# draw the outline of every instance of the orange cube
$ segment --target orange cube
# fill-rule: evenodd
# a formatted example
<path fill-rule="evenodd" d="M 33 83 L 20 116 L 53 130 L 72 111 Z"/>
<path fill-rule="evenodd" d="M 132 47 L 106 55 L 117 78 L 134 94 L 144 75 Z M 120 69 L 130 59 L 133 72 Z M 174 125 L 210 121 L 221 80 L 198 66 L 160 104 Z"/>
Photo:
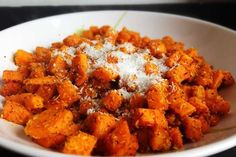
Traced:
<path fill-rule="evenodd" d="M 190 97 L 188 102 L 196 108 L 196 112 L 204 114 L 202 113 L 209 113 L 209 109 L 205 102 L 197 97 Z"/>
<path fill-rule="evenodd" d="M 155 126 L 151 129 L 150 138 L 150 145 L 153 151 L 168 151 L 170 149 L 171 145 L 171 141 L 168 131 L 163 128 L 156 126 Z"/>
<path fill-rule="evenodd" d="M 192 86 L 191 89 L 191 95 L 194 97 L 196 97 L 203 100 L 205 99 L 205 91 L 204 87 L 200 85 L 201 86 Z"/>
<path fill-rule="evenodd" d="M 51 57 L 51 53 L 52 53 L 49 49 L 42 47 L 36 47 L 35 51 L 36 59 L 36 60 L 41 62 L 48 63 L 50 61 Z"/>
<path fill-rule="evenodd" d="M 2 77 L 3 81 L 8 82 L 10 81 L 21 82 L 24 80 L 24 75 L 21 73 L 17 71 L 9 70 L 4 70 L 3 72 L 3 76 Z"/>
<path fill-rule="evenodd" d="M 75 34 L 73 35 L 71 35 L 67 37 L 63 40 L 63 43 L 67 46 L 77 46 L 81 41 L 79 36 Z"/>
<path fill-rule="evenodd" d="M 188 70 L 182 65 L 179 65 L 174 68 L 166 72 L 166 77 L 171 80 L 171 81 L 176 83 L 180 83 L 185 80 L 189 78 L 190 76 L 190 74 Z"/>
<path fill-rule="evenodd" d="M 224 75 L 223 71 L 219 70 L 215 71 L 213 73 L 213 80 L 211 86 L 211 88 L 216 89 L 220 86 L 223 80 L 224 76 Z"/>
<path fill-rule="evenodd" d="M 35 61 L 35 58 L 32 53 L 27 52 L 23 50 L 17 50 L 14 56 L 14 60 L 16 65 L 20 66 L 25 65 L 29 65 L 27 64 L 31 63 Z"/>
<path fill-rule="evenodd" d="M 67 74 L 67 66 L 68 66 L 65 60 L 59 55 L 56 56 L 50 59 L 49 66 L 48 64 L 48 69 L 50 73 L 56 75 L 54 76 L 63 77 Z"/>
<path fill-rule="evenodd" d="M 16 123 L 16 124 L 25 125 L 30 118 L 31 118 L 32 114 L 22 105 L 16 102 L 6 100 L 6 101 L 3 107 L 3 111 L 2 114 L 3 118 L 9 121 Z"/>
<path fill-rule="evenodd" d="M 149 143 L 150 135 L 149 137 L 150 132 L 150 128 L 139 128 L 137 131 L 137 135 L 139 147 L 138 150 L 140 153 L 145 153 L 149 151 L 150 150 Z"/>
<path fill-rule="evenodd" d="M 59 81 L 58 80 L 55 76 L 44 76 L 46 77 L 36 78 L 26 79 L 22 82 L 26 85 L 50 85 L 55 84 Z"/>
<path fill-rule="evenodd" d="M 59 94 L 59 99 L 63 101 L 69 105 L 73 103 L 78 100 L 79 100 L 80 97 L 77 91 L 77 87 L 72 84 L 71 81 L 67 80 L 64 81 L 57 86 L 57 90 Z"/>
<path fill-rule="evenodd" d="M 198 141 L 202 138 L 203 135 L 202 130 L 202 124 L 200 120 L 190 117 L 186 117 L 188 118 L 185 118 L 183 122 L 184 128 L 185 137 L 189 139 L 189 140 L 193 142 Z"/>
<path fill-rule="evenodd" d="M 149 50 L 150 48 L 151 55 L 157 57 L 161 58 L 167 51 L 165 45 L 161 40 L 157 39 L 158 40 L 151 40 L 148 45 Z"/>
<path fill-rule="evenodd" d="M 46 69 L 44 65 L 39 63 L 31 63 L 30 66 L 31 74 L 30 72 L 30 77 L 33 78 L 37 78 L 44 77 L 46 73 Z"/>
<path fill-rule="evenodd" d="M 22 105 L 24 105 L 25 98 L 30 95 L 34 95 L 31 93 L 20 93 L 22 94 L 18 94 L 5 97 L 6 100 L 16 102 Z"/>
<path fill-rule="evenodd" d="M 184 66 L 189 66 L 193 61 L 193 60 L 190 56 L 186 54 L 182 54 L 179 60 L 178 59 L 178 63 Z"/>
<path fill-rule="evenodd" d="M 143 108 L 147 105 L 147 101 L 144 95 L 140 94 L 141 93 L 137 93 L 135 94 L 131 97 L 129 102 L 130 104 L 130 108 Z"/>
<path fill-rule="evenodd" d="M 40 110 L 41 108 L 42 110 L 44 106 L 43 101 L 44 101 L 43 98 L 37 95 L 32 95 L 34 94 L 30 95 L 29 95 L 25 97 L 24 101 L 24 105 L 27 109 L 28 110 L 32 112 L 36 112 Z"/>
<path fill-rule="evenodd" d="M 98 112 L 94 112 L 96 113 L 91 114 L 86 118 L 85 123 L 85 129 L 88 130 L 89 133 L 93 135 L 99 139 L 103 137 L 115 126 L 116 122 L 115 117 L 111 116 L 113 115 Z"/>
<path fill-rule="evenodd" d="M 91 155 L 92 152 L 94 148 L 97 141 L 97 138 L 93 136 L 83 132 L 79 131 L 79 133 L 77 135 L 69 136 L 66 141 L 64 147 L 62 151 L 64 153 L 70 154 L 85 155 Z"/>
<path fill-rule="evenodd" d="M 192 105 L 186 101 L 182 99 L 179 99 L 179 100 L 171 104 L 170 105 L 170 109 L 172 110 L 181 117 L 183 118 L 189 116 L 196 111 L 196 108 Z"/>
<path fill-rule="evenodd" d="M 223 74 L 224 76 L 222 84 L 227 86 L 232 85 L 236 82 L 235 81 L 231 73 L 227 71 L 223 71 Z"/>
<path fill-rule="evenodd" d="M 121 106 L 123 99 L 123 98 L 120 93 L 116 90 L 110 90 L 112 91 L 108 91 L 102 100 L 102 102 L 105 108 L 111 111 L 115 111 L 116 110 Z"/>
<path fill-rule="evenodd" d="M 105 152 L 104 150 L 105 155 L 112 156 L 122 156 L 128 155 L 130 154 L 129 150 L 131 142 L 131 136 L 127 121 L 123 120 L 119 121 L 121 122 L 118 122 L 113 131 L 109 133 L 109 134 L 105 136 L 104 141 L 104 146 Z M 136 153 L 135 151 L 134 155 Z M 132 142 L 134 142 L 133 140 Z"/>
<path fill-rule="evenodd" d="M 0 94 L 3 96 L 7 96 L 14 95 L 18 93 L 22 92 L 22 84 L 17 82 L 8 82 L 4 83 L 2 87 L 0 89 Z"/>
<path fill-rule="evenodd" d="M 54 108 L 51 108 L 33 116 L 32 119 L 30 119 L 26 125 L 25 129 L 24 129 L 26 134 L 35 139 L 47 138 L 49 135 L 54 134 L 59 134 L 66 135 L 67 131 L 67 130 L 73 123 L 73 117 L 72 113 L 68 110 L 59 108 L 58 109 Z"/>
<path fill-rule="evenodd" d="M 148 108 L 152 109 L 167 110 L 168 108 L 168 103 L 166 98 L 167 94 L 167 90 L 166 85 L 165 83 L 159 83 L 161 84 L 156 84 L 150 87 L 147 92 L 146 96 L 147 98 Z"/>
<path fill-rule="evenodd" d="M 41 85 L 38 89 L 35 94 L 38 95 L 44 99 L 44 101 L 46 101 L 52 98 L 54 95 L 56 91 L 56 86 L 54 85 Z"/>
<path fill-rule="evenodd" d="M 66 136 L 64 135 L 57 134 L 53 134 L 51 135 L 47 136 L 49 137 L 37 139 L 33 139 L 33 141 L 44 147 L 49 148 L 54 148 L 61 144 L 66 140 Z"/>
<path fill-rule="evenodd" d="M 212 74 L 213 76 L 212 69 L 207 63 L 204 63 L 198 70 L 198 72 L 194 80 L 197 85 L 201 85 L 205 87 L 208 86 L 210 86 L 211 85 L 213 81 L 212 81 L 213 79 Z"/>
<path fill-rule="evenodd" d="M 154 74 L 158 74 L 158 69 L 157 65 L 153 64 L 155 63 L 148 62 L 144 65 L 145 71 L 145 72 L 147 75 Z"/>
<path fill-rule="evenodd" d="M 97 69 L 93 71 L 93 76 L 99 80 L 103 82 L 105 82 L 114 81 L 118 76 L 118 74 L 107 68 L 104 68 L 100 67 L 102 68 L 97 68 Z"/>
<path fill-rule="evenodd" d="M 176 64 L 180 57 L 182 53 L 181 51 L 177 51 L 173 53 L 165 60 L 165 64 L 169 67 L 172 67 Z"/>
<path fill-rule="evenodd" d="M 178 127 L 174 127 L 176 128 L 171 128 L 169 129 L 169 133 L 171 140 L 173 149 L 177 150 L 182 148 L 183 146 L 183 138 L 182 138 L 183 136 Z"/>
<path fill-rule="evenodd" d="M 79 54 L 73 58 L 72 62 L 72 66 L 76 71 L 77 72 L 81 75 L 83 75 L 81 76 L 85 75 L 88 69 L 88 59 L 86 54 L 81 53 Z"/>
<path fill-rule="evenodd" d="M 215 98 L 209 99 L 207 97 L 206 101 L 206 104 L 208 107 L 211 113 L 216 114 L 222 115 L 226 115 L 229 111 L 230 110 L 230 106 L 229 102 L 223 99 L 223 97 L 222 97 L 218 95 L 214 97 Z"/>
<path fill-rule="evenodd" d="M 160 111 L 155 109 L 149 109 L 139 108 L 134 110 L 133 121 L 134 124 L 137 128 L 142 127 L 147 127 L 156 125 L 160 127 L 167 128 L 168 126 L 168 124 L 163 112 Z"/>

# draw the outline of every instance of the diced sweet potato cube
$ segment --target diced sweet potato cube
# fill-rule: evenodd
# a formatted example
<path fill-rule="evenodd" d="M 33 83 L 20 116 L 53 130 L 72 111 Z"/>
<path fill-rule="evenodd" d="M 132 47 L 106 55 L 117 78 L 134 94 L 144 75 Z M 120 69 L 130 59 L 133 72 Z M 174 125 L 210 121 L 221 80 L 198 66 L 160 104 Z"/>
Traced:
<path fill-rule="evenodd" d="M 138 128 L 137 135 L 139 147 L 138 152 L 142 153 L 146 153 L 150 150 L 149 145 L 149 138 L 150 140 L 149 134 L 150 134 L 149 132 L 150 128 L 140 128 L 139 130 Z"/>
<path fill-rule="evenodd" d="M 46 77 L 36 78 L 26 79 L 22 82 L 26 85 L 50 85 L 55 84 L 59 81 L 58 80 L 55 76 L 44 76 Z"/>
<path fill-rule="evenodd" d="M 218 93 L 216 89 L 206 89 L 205 94 L 206 101 L 207 100 L 215 99 L 218 95 Z"/>
<path fill-rule="evenodd" d="M 189 56 L 186 54 L 182 54 L 179 60 L 178 59 L 178 63 L 185 66 L 189 66 L 193 61 L 193 59 Z"/>
<path fill-rule="evenodd" d="M 23 50 L 17 50 L 14 57 L 15 64 L 19 66 L 26 65 L 27 65 L 32 62 L 35 61 L 35 58 L 32 53 L 27 52 Z"/>
<path fill-rule="evenodd" d="M 172 83 L 169 90 L 170 93 L 169 93 L 167 98 L 170 104 L 175 102 L 179 100 L 180 99 L 182 99 L 187 100 L 188 96 L 187 89 L 184 89 L 186 88 L 180 86 L 180 85 L 173 83 Z"/>
<path fill-rule="evenodd" d="M 165 114 L 160 111 L 155 109 L 151 109 L 137 108 L 139 109 L 135 109 L 134 112 L 133 118 L 134 124 L 137 128 L 141 127 L 145 127 L 152 126 L 156 125 L 160 127 L 167 128 L 168 126 L 167 120 L 166 119 L 164 115 Z"/>
<path fill-rule="evenodd" d="M 179 51 L 177 51 L 173 53 L 165 60 L 165 64 L 169 67 L 173 67 L 175 64 L 176 66 L 176 64 L 180 57 L 182 53 Z"/>
<path fill-rule="evenodd" d="M 51 53 L 52 53 L 49 49 L 42 47 L 36 47 L 35 52 L 37 62 L 38 61 L 48 63 L 50 61 L 51 57 Z"/>
<path fill-rule="evenodd" d="M 39 63 L 31 63 L 30 66 L 31 71 L 30 76 L 32 78 L 37 78 L 44 77 L 46 73 L 46 69 L 44 65 Z"/>
<path fill-rule="evenodd" d="M 180 83 L 185 80 L 189 78 L 190 76 L 190 74 L 188 70 L 182 65 L 179 65 L 174 68 L 166 72 L 166 77 L 171 80 L 171 81 L 176 83 Z"/>
<path fill-rule="evenodd" d="M 24 85 L 23 88 L 25 91 L 26 92 L 30 93 L 34 93 L 38 90 L 39 86 L 40 85 L 36 85 L 28 84 L 26 85 Z"/>
<path fill-rule="evenodd" d="M 29 95 L 25 97 L 24 101 L 24 105 L 27 109 L 28 110 L 32 112 L 36 112 L 44 107 L 43 100 L 44 102 L 43 98 L 37 95 Z"/>
<path fill-rule="evenodd" d="M 17 69 L 18 72 L 22 74 L 24 78 L 25 78 L 29 77 L 30 73 L 30 70 L 29 65 L 25 65 L 23 66 L 19 66 Z"/>
<path fill-rule="evenodd" d="M 65 102 L 69 105 L 73 103 L 78 100 L 79 100 L 80 96 L 79 96 L 77 91 L 77 87 L 72 84 L 71 81 L 67 80 L 64 81 L 57 86 L 57 90 L 59 94 L 59 99 L 64 101 Z"/>
<path fill-rule="evenodd" d="M 147 75 L 154 74 L 158 74 L 158 68 L 156 64 L 149 62 L 148 62 L 144 65 L 145 71 L 145 72 Z"/>
<path fill-rule="evenodd" d="M 177 51 L 183 51 L 184 47 L 183 43 L 179 42 L 175 42 L 170 36 L 164 36 L 166 37 L 162 38 L 162 42 L 165 44 L 167 51 L 168 55 L 170 52 L 170 54 Z"/>
<path fill-rule="evenodd" d="M 71 112 L 65 109 L 61 109 L 61 108 L 58 109 L 54 108 L 50 108 L 40 113 L 35 115 L 28 121 L 26 126 L 25 129 L 25 133 L 31 137 L 35 139 L 39 139 L 48 137 L 51 134 L 65 134 L 67 129 L 73 124 L 73 116 Z"/>
<path fill-rule="evenodd" d="M 168 103 L 166 98 L 167 94 L 167 89 L 165 84 L 163 83 L 159 84 L 156 84 L 152 86 L 148 89 L 148 91 L 146 95 L 147 98 L 148 108 L 152 109 L 167 110 L 168 108 Z"/>
<path fill-rule="evenodd" d="M 217 96 L 214 98 L 210 99 L 206 99 L 206 104 L 208 107 L 211 113 L 223 115 L 225 115 L 229 112 L 230 108 L 230 105 L 228 101 L 227 103 L 227 101 L 222 98 L 224 97 L 222 97 L 218 95 L 219 96 Z"/>
<path fill-rule="evenodd" d="M 147 102 L 147 101 L 144 95 L 140 94 L 141 93 L 137 93 L 135 94 L 131 97 L 129 102 L 130 104 L 130 108 L 144 108 L 146 106 Z"/>
<path fill-rule="evenodd" d="M 91 114 L 86 118 L 85 123 L 85 129 L 88 130 L 89 133 L 95 136 L 99 139 L 103 137 L 115 126 L 116 122 L 115 117 L 109 114 L 99 113 L 101 112 L 96 112 L 92 114 Z"/>
<path fill-rule="evenodd" d="M 131 136 L 128 125 L 127 121 L 121 120 L 115 127 L 113 131 L 106 135 L 104 139 L 104 146 L 105 152 L 104 150 L 105 155 L 114 156 L 128 155 L 129 151 L 129 147 L 131 143 L 130 144 Z"/>
<path fill-rule="evenodd" d="M 207 120 L 210 126 L 216 126 L 219 122 L 221 118 L 220 115 L 212 114 L 208 117 L 208 119 Z"/>
<path fill-rule="evenodd" d="M 66 107 L 64 106 L 68 106 L 68 104 L 61 100 L 57 99 L 52 99 L 46 102 L 45 103 L 45 108 L 48 109 L 62 109 Z"/>
<path fill-rule="evenodd" d="M 188 102 L 196 108 L 196 112 L 201 113 L 209 113 L 209 109 L 205 102 L 197 97 L 190 97 Z"/>
<path fill-rule="evenodd" d="M 180 124 L 182 123 L 180 118 L 177 114 L 173 113 L 169 112 L 171 113 L 168 113 L 165 115 L 168 122 L 169 127 L 170 126 L 174 126 L 174 127 L 182 125 Z"/>
<path fill-rule="evenodd" d="M 4 105 L 3 108 L 3 112 L 2 114 L 3 118 L 7 120 L 21 125 L 25 125 L 27 121 L 31 118 L 32 114 L 22 105 L 16 102 L 10 101 L 7 100 Z"/>
<path fill-rule="evenodd" d="M 212 73 L 213 75 L 212 70 L 212 68 L 206 63 L 204 63 L 198 70 L 198 72 L 194 80 L 197 85 L 201 85 L 205 87 L 208 86 L 210 86 L 212 83 Z"/>
<path fill-rule="evenodd" d="M 71 35 L 67 37 L 63 40 L 63 43 L 67 46 L 77 46 L 81 41 L 79 36 L 75 34 L 73 35 Z"/>
<path fill-rule="evenodd" d="M 81 53 L 79 54 L 73 58 L 72 62 L 72 66 L 76 71 L 77 72 L 81 75 L 85 75 L 87 73 L 88 67 L 88 59 L 86 54 Z"/>
<path fill-rule="evenodd" d="M 0 89 L 0 94 L 3 96 L 7 96 L 14 95 L 18 93 L 21 93 L 23 91 L 22 86 L 22 84 L 17 82 L 8 82 L 4 83 L 2 87 Z"/>
<path fill-rule="evenodd" d="M 97 68 L 97 69 L 93 71 L 93 76 L 99 80 L 103 82 L 105 82 L 114 81 L 118 76 L 118 74 L 107 68 L 104 68 L 100 67 L 102 68 Z"/>
<path fill-rule="evenodd" d="M 37 139 L 33 139 L 33 141 L 44 147 L 48 148 L 52 148 L 56 147 L 61 144 L 66 140 L 66 136 L 65 135 L 55 134 L 51 134 L 53 135 L 49 135 L 48 137 Z"/>
<path fill-rule="evenodd" d="M 88 79 L 88 75 L 76 75 L 75 84 L 78 86 L 80 86 L 84 84 L 84 82 L 85 84 Z"/>
<path fill-rule="evenodd" d="M 173 149 L 176 149 L 177 150 L 182 148 L 183 146 L 183 140 L 182 136 L 183 136 L 180 131 L 178 127 L 174 128 L 170 128 L 169 131 L 169 136 L 170 134 Z"/>
<path fill-rule="evenodd" d="M 211 88 L 216 89 L 220 86 L 223 80 L 224 76 L 223 71 L 219 70 L 215 71 L 213 73 L 213 80 L 211 86 Z"/>
<path fill-rule="evenodd" d="M 196 48 L 190 48 L 186 50 L 185 49 L 185 53 L 190 56 L 193 57 L 197 57 L 198 56 L 198 52 Z"/>
<path fill-rule="evenodd" d="M 90 101 L 87 100 L 80 102 L 79 108 L 79 112 L 78 110 L 79 114 L 84 115 L 86 115 L 88 110 L 93 108 L 93 103 Z"/>
<path fill-rule="evenodd" d="M 130 142 L 128 150 L 126 154 L 129 156 L 135 156 L 139 147 L 138 140 L 136 136 L 135 135 L 131 135 L 130 140 Z"/>
<path fill-rule="evenodd" d="M 209 126 L 207 119 L 203 116 L 201 116 L 198 118 L 201 122 L 202 130 L 203 133 L 205 133 L 209 132 L 210 128 L 210 124 Z"/>
<path fill-rule="evenodd" d="M 67 64 L 65 60 L 59 55 L 56 56 L 52 58 L 51 59 L 48 66 L 48 69 L 50 73 L 56 75 L 54 76 L 63 77 L 67 74 Z"/>
<path fill-rule="evenodd" d="M 171 145 L 171 141 L 168 131 L 166 129 L 156 126 L 155 126 L 151 129 L 150 134 L 150 145 L 153 151 L 168 151 L 170 149 Z"/>
<path fill-rule="evenodd" d="M 105 108 L 111 111 L 115 111 L 116 110 L 121 106 L 123 98 L 120 93 L 116 90 L 110 90 L 112 91 L 108 91 L 104 97 L 103 96 L 102 102 Z"/>
<path fill-rule="evenodd" d="M 148 45 L 149 50 L 150 48 L 151 55 L 152 55 L 156 57 L 162 57 L 162 55 L 164 55 L 167 51 L 165 45 L 162 41 L 157 39 L 158 40 L 151 40 Z"/>
<path fill-rule="evenodd" d="M 172 110 L 181 117 L 183 118 L 189 116 L 196 111 L 196 108 L 192 105 L 186 101 L 182 99 L 179 99 L 179 100 L 171 104 L 170 105 L 170 109 Z"/>
<path fill-rule="evenodd" d="M 191 89 L 191 95 L 194 97 L 196 97 L 200 99 L 205 100 L 205 90 L 203 86 L 192 86 Z"/>
<path fill-rule="evenodd" d="M 224 76 L 222 84 L 227 86 L 231 85 L 235 83 L 235 81 L 231 73 L 227 71 L 224 71 L 223 74 Z"/>
<path fill-rule="evenodd" d="M 200 120 L 190 117 L 186 117 L 188 118 L 185 118 L 183 122 L 184 128 L 185 137 L 189 139 L 189 140 L 193 142 L 198 141 L 202 138 L 203 135 L 202 130 L 202 124 Z"/>
<path fill-rule="evenodd" d="M 2 77 L 3 81 L 7 82 L 12 81 L 18 82 L 22 82 L 24 78 L 24 75 L 21 73 L 17 71 L 9 70 L 4 70 L 3 72 L 3 76 Z"/>
<path fill-rule="evenodd" d="M 52 98 L 54 95 L 56 91 L 56 86 L 54 85 L 41 85 L 38 89 L 36 93 L 34 94 L 36 94 L 43 98 L 44 100 L 45 101 L 46 101 Z"/>
<path fill-rule="evenodd" d="M 93 136 L 83 132 L 79 131 L 79 133 L 77 135 L 69 136 L 66 141 L 64 147 L 62 151 L 64 153 L 70 154 L 85 155 L 91 155 L 92 152 L 94 148 L 97 141 L 97 138 Z"/>
<path fill-rule="evenodd" d="M 26 97 L 30 95 L 34 95 L 31 93 L 20 93 L 22 94 L 18 94 L 5 97 L 6 100 L 16 102 L 23 105 Z"/>

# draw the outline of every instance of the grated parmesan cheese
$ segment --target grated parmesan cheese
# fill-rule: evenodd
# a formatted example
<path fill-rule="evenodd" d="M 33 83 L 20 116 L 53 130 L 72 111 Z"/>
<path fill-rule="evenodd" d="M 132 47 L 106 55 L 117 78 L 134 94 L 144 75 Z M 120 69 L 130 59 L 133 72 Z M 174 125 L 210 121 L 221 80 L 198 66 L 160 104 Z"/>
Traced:
<path fill-rule="evenodd" d="M 83 50 L 83 52 L 87 54 L 89 59 L 90 66 L 89 73 L 93 72 L 96 68 L 101 67 L 109 68 L 113 71 L 119 74 L 120 78 L 119 83 L 120 86 L 128 85 L 128 87 L 134 88 L 139 92 L 144 93 L 150 85 L 161 82 L 165 79 L 161 75 L 170 69 L 164 65 L 165 57 L 158 59 L 150 55 L 150 51 L 147 49 L 139 49 L 134 46 L 130 43 L 126 43 L 116 46 L 112 44 L 107 41 L 105 41 L 101 49 L 96 49 L 94 45 L 90 45 L 84 42 L 78 48 Z M 145 58 L 148 54 L 150 57 L 150 62 L 156 65 L 159 69 L 159 73 L 157 74 L 146 75 L 145 71 L 144 66 L 147 62 Z M 107 63 L 107 57 L 109 56 L 118 57 L 118 63 Z M 121 47 L 125 47 L 128 51 L 133 53 L 125 53 L 119 50 Z"/>

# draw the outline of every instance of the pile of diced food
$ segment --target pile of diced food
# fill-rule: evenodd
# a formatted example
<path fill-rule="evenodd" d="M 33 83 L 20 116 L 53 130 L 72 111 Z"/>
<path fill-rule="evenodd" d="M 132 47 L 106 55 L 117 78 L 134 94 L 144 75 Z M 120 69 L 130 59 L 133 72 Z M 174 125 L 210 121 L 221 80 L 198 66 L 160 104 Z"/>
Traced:
<path fill-rule="evenodd" d="M 52 43 L 50 47 L 37 47 L 32 53 L 21 49 L 17 50 L 14 56 L 14 62 L 17 66 L 17 70 L 4 70 L 2 78 L 3 82 L 0 92 L 5 98 L 3 105 L 2 118 L 14 123 L 24 126 L 24 132 L 36 143 L 44 147 L 53 149 L 64 153 L 84 155 L 134 155 L 138 153 L 148 153 L 161 152 L 181 149 L 186 143 L 199 141 L 210 128 L 218 123 L 230 110 L 230 105 L 218 92 L 220 88 L 234 84 L 234 80 L 230 72 L 222 70 L 214 70 L 194 48 L 185 49 L 183 43 L 174 41 L 171 37 L 167 36 L 161 39 L 151 39 L 147 37 L 141 37 L 139 33 L 124 28 L 119 32 L 108 26 L 97 27 L 93 26 L 79 34 L 74 34 L 67 37 L 61 42 Z"/>

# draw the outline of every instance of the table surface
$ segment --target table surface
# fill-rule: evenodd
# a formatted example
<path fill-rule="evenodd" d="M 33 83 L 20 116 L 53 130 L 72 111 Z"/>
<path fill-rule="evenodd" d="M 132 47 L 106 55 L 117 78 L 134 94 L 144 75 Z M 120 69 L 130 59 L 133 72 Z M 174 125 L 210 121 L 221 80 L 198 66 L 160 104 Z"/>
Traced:
<path fill-rule="evenodd" d="M 161 12 L 170 13 L 188 16 L 197 18 L 213 22 L 227 27 L 236 30 L 236 3 L 195 3 L 191 4 L 174 4 L 140 5 L 119 5 L 113 6 L 115 5 L 97 6 L 59 6 L 55 7 L 51 6 L 35 7 L 0 7 L 0 20 L 1 18 L 0 27 L 0 31 L 11 26 L 24 22 L 43 17 L 71 12 L 76 12 L 96 10 L 139 10 Z M 228 157 L 236 155 L 236 147 L 228 150 L 212 156 L 213 157 L 217 157 L 226 156 Z M 0 155 L 4 155 L 8 157 L 15 156 L 22 157 L 24 156 L 0 147 Z"/>

